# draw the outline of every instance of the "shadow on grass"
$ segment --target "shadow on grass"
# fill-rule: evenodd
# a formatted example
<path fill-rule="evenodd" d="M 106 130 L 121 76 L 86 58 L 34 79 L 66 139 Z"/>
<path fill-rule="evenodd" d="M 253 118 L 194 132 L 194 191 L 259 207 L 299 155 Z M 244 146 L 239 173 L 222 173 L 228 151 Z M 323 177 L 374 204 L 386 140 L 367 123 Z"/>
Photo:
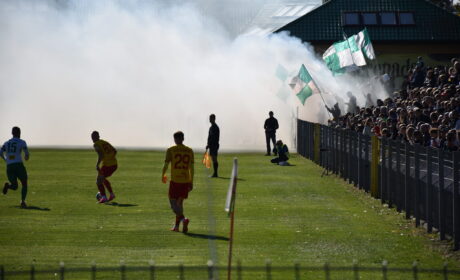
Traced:
<path fill-rule="evenodd" d="M 185 234 L 185 235 L 190 237 L 197 238 L 205 239 L 218 240 L 228 241 L 229 239 L 229 238 L 221 236 L 211 235 L 195 233 L 189 233 L 191 232 Z"/>
<path fill-rule="evenodd" d="M 44 211 L 49 211 L 52 210 L 48 208 L 44 208 L 36 206 L 28 206 L 24 208 L 20 206 L 12 206 L 15 208 L 27 210 L 31 210 Z"/>
<path fill-rule="evenodd" d="M 112 203 L 106 203 L 106 205 L 120 207 L 135 207 L 139 205 L 135 204 L 123 204 L 115 202 L 110 202 Z"/>

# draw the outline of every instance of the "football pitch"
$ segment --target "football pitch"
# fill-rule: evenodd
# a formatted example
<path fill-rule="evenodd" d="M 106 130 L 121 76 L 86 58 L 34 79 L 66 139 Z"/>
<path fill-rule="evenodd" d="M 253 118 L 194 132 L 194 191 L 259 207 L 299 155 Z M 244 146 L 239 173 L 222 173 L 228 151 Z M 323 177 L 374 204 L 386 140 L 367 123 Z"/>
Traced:
<path fill-rule="evenodd" d="M 164 160 L 164 152 L 120 150 L 118 154 L 119 168 L 110 180 L 117 196 L 113 203 L 96 204 L 96 153 L 91 150 L 49 150 L 31 149 L 31 158 L 26 164 L 29 175 L 28 209 L 19 208 L 20 190 L 0 196 L 0 265 L 4 265 L 5 271 L 26 270 L 33 264 L 36 270 L 57 268 L 64 261 L 66 269 L 88 267 L 95 263 L 98 268 L 119 266 L 121 260 L 129 267 L 149 265 L 149 261 L 154 261 L 156 266 L 192 266 L 205 265 L 211 258 L 223 267 L 227 262 L 229 227 L 230 221 L 224 208 L 233 158 L 237 156 L 239 163 L 239 175 L 235 211 L 234 264 L 239 260 L 243 266 L 264 266 L 268 259 L 273 266 L 322 266 L 327 262 L 332 266 L 351 266 L 354 260 L 362 267 L 380 267 L 383 260 L 387 260 L 390 267 L 411 267 L 415 260 L 421 268 L 441 268 L 446 260 L 451 268 L 459 269 L 460 263 L 435 241 L 436 236 L 424 234 L 394 210 L 383 207 L 380 202 L 359 191 L 333 175 L 321 177 L 322 168 L 295 154 L 290 161 L 293 166 L 283 167 L 270 164 L 269 157 L 253 153 L 219 154 L 220 178 L 207 178 L 210 173 L 201 163 L 202 154 L 195 153 L 195 175 L 194 188 L 184 206 L 186 216 L 190 218 L 189 234 L 168 231 L 175 220 L 167 198 L 168 186 L 161 183 L 161 170 Z M 74 273 L 65 279 L 90 279 L 89 273 Z M 139 272 L 129 272 L 126 279 L 148 278 Z M 331 273 L 331 279 L 347 279 L 346 272 Z M 101 272 L 96 279 L 115 279 L 109 272 Z M 280 271 L 277 279 L 294 279 L 290 270 L 285 276 Z M 185 279 L 203 279 L 191 272 L 185 272 Z M 57 276 L 37 275 L 34 279 L 58 279 Z M 6 179 L 3 162 L 0 177 L 2 184 Z M 424 275 L 421 279 L 439 279 L 439 275 Z M 402 273 L 388 279 L 408 279 Z M 246 279 L 265 279 L 260 273 Z M 220 271 L 220 279 L 225 279 L 225 273 Z"/>

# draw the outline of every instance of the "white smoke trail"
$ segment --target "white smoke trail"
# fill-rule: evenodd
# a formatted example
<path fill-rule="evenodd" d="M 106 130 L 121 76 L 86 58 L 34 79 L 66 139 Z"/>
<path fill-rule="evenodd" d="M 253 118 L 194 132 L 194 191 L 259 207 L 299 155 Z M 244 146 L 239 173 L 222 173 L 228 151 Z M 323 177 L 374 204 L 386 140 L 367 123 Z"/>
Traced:
<path fill-rule="evenodd" d="M 305 63 L 320 85 L 328 85 L 328 91 L 342 95 L 348 87 L 353 93 L 356 86 L 347 81 L 332 85 L 330 73 L 308 47 L 296 39 L 281 33 L 267 38 L 251 37 L 228 38 L 218 24 L 202 17 L 191 5 L 162 7 L 144 4 L 122 5 L 115 1 L 98 1 L 82 9 L 77 6 L 71 9 L 48 4 L 44 1 L 3 1 L 0 5 L 0 112 L 0 139 L 9 139 L 11 126 L 17 125 L 22 128 L 24 137 L 30 145 L 91 145 L 90 132 L 98 129 L 103 137 L 119 147 L 165 147 L 172 144 L 172 134 L 178 130 L 184 131 L 187 144 L 193 147 L 205 148 L 210 114 L 215 112 L 221 131 L 221 149 L 264 149 L 263 123 L 272 109 L 281 124 L 277 136 L 290 144 L 294 135 L 292 119 L 299 103 L 292 94 L 285 102 L 276 96 L 281 84 L 274 74 L 279 63 L 290 70 L 297 70 L 301 63 Z M 307 111 L 319 110 L 318 101 L 311 97 L 306 104 Z M 308 116 L 317 118 L 317 112 Z"/>

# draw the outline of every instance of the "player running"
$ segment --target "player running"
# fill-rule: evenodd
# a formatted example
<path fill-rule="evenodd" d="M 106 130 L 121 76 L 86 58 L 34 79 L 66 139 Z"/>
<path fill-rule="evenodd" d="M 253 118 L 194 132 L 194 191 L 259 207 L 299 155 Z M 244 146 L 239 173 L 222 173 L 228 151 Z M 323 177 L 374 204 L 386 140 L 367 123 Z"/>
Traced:
<path fill-rule="evenodd" d="M 21 183 L 22 187 L 21 194 L 21 208 L 26 208 L 27 206 L 25 201 L 27 194 L 27 187 L 28 189 L 27 180 L 28 178 L 26 169 L 23 163 L 22 156 L 22 152 L 24 152 L 24 159 L 27 160 L 29 159 L 29 153 L 26 142 L 24 140 L 20 139 L 21 131 L 19 127 L 13 127 L 12 132 L 13 138 L 4 143 L 0 151 L 0 157 L 6 162 L 7 166 L 7 176 L 10 183 L 6 182 L 3 188 L 3 194 L 6 195 L 9 189 L 15 190 L 18 188 L 18 184 L 17 180 L 19 179 Z"/>
<path fill-rule="evenodd" d="M 115 196 L 110 183 L 107 179 L 109 177 L 116 171 L 117 167 L 117 162 L 116 158 L 117 150 L 109 143 L 101 139 L 97 131 L 92 131 L 91 137 L 94 143 L 94 148 L 98 155 L 98 161 L 97 159 L 96 169 L 98 172 L 97 180 L 96 182 L 100 195 L 99 203 L 104 203 L 113 200 Z M 108 199 L 107 198 L 105 189 L 106 187 L 110 195 Z M 102 167 L 99 166 L 102 162 Z"/>
<path fill-rule="evenodd" d="M 169 189 L 169 197 L 171 208 L 176 215 L 175 226 L 170 230 L 178 232 L 179 230 L 180 222 L 183 222 L 183 227 L 182 232 L 187 234 L 188 230 L 189 219 L 184 217 L 183 200 L 188 198 L 188 193 L 193 189 L 194 167 L 194 154 L 192 149 L 184 145 L 183 146 L 184 136 L 184 132 L 179 131 L 173 134 L 175 145 L 167 149 L 165 161 L 162 172 L 162 182 L 166 184 L 167 180 L 166 172 L 170 163 L 171 163 L 171 177 Z"/>

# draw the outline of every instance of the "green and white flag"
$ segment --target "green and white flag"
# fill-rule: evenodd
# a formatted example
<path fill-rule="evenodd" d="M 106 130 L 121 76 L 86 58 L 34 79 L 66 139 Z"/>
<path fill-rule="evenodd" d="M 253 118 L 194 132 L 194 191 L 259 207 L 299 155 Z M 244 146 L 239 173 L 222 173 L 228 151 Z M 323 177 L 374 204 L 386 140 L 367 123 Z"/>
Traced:
<path fill-rule="evenodd" d="M 357 34 L 358 40 L 358 44 L 360 47 L 365 56 L 370 60 L 372 60 L 376 58 L 372 43 L 371 43 L 369 35 L 367 31 L 367 29 L 365 29 L 363 30 Z"/>
<path fill-rule="evenodd" d="M 326 63 L 327 67 L 332 71 L 334 75 L 341 74 L 348 71 L 352 71 L 358 69 L 357 67 L 366 65 L 366 61 L 365 56 L 369 59 L 375 59 L 375 54 L 368 34 L 366 28 L 364 30 L 355 35 L 354 35 L 343 41 L 334 43 L 323 55 L 323 59 Z"/>
<path fill-rule="evenodd" d="M 327 67 L 332 71 L 334 75 L 344 73 L 344 72 L 356 69 L 357 66 L 362 66 L 367 65 L 363 54 L 358 44 L 356 35 L 353 35 L 346 40 L 334 43 L 331 47 L 329 47 L 323 55 L 323 59 L 326 63 Z"/>
<path fill-rule="evenodd" d="M 320 92 L 317 86 L 313 80 L 311 76 L 304 65 L 302 63 L 302 65 L 297 76 L 294 77 L 291 82 L 290 85 L 296 95 L 304 106 L 305 100 L 312 95 Z"/>

